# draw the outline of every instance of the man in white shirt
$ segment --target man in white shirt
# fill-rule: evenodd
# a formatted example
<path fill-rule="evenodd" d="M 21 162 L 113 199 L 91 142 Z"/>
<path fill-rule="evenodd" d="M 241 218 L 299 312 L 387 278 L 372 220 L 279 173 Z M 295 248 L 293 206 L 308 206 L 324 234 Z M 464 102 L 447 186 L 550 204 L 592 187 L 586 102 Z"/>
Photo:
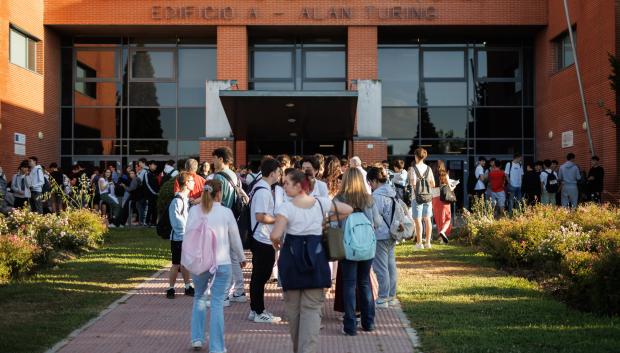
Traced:
<path fill-rule="evenodd" d="M 42 188 L 45 182 L 45 178 L 44 173 L 42 167 L 38 163 L 37 157 L 33 156 L 29 158 L 30 169 L 31 168 L 30 174 L 31 186 L 30 185 L 31 192 L 30 203 L 32 211 L 41 214 L 43 213 L 43 201 L 41 200 Z"/>
<path fill-rule="evenodd" d="M 486 164 L 486 158 L 481 156 L 480 156 L 478 160 L 478 164 L 475 170 L 474 175 L 476 179 L 476 183 L 474 188 L 474 192 L 475 196 L 479 197 L 483 197 L 486 191 L 485 178 L 486 180 L 485 170 L 484 168 Z"/>
<path fill-rule="evenodd" d="M 371 188 L 366 179 L 367 172 L 362 168 L 362 163 L 361 159 L 357 156 L 355 156 L 350 159 L 350 162 L 349 167 L 352 168 L 357 168 L 362 173 L 365 183 L 366 189 L 369 194 L 373 193 L 372 192 Z"/>
<path fill-rule="evenodd" d="M 522 165 L 522 157 L 520 153 L 515 153 L 512 161 L 507 163 L 505 169 L 505 173 L 507 177 L 508 181 L 507 195 L 508 197 L 508 212 L 512 212 L 514 200 L 520 201 L 522 197 L 521 186 L 524 173 Z"/>
<path fill-rule="evenodd" d="M 271 275 L 275 261 L 276 254 L 270 236 L 275 220 L 275 201 L 271 188 L 279 179 L 282 173 L 279 162 L 272 158 L 267 158 L 262 161 L 260 169 L 262 176 L 255 184 L 250 194 L 251 198 L 250 205 L 253 240 L 251 244 L 252 260 L 252 271 L 250 285 L 250 305 L 251 309 L 248 319 L 257 323 L 275 323 L 280 322 L 281 318 L 273 315 L 265 310 L 264 295 L 265 286 Z"/>

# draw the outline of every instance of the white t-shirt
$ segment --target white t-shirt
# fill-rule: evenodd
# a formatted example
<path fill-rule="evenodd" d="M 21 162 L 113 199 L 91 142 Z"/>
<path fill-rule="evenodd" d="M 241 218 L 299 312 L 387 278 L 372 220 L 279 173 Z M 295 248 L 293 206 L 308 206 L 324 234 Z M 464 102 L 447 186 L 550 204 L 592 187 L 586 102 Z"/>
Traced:
<path fill-rule="evenodd" d="M 522 183 L 522 178 L 524 174 L 523 168 L 520 164 L 513 161 L 506 164 L 505 174 L 507 175 L 510 185 L 514 187 L 521 187 Z"/>
<path fill-rule="evenodd" d="M 422 163 L 416 164 L 416 166 L 419 172 L 423 177 L 426 172 L 428 168 L 429 172 L 427 179 L 430 182 L 434 181 L 434 177 L 432 169 L 429 169 L 428 165 L 424 164 L 426 163 L 420 162 Z M 415 193 L 415 187 L 417 179 L 417 177 L 416 173 L 413 169 L 413 167 L 411 167 L 409 171 L 410 183 L 413 187 Z"/>
<path fill-rule="evenodd" d="M 546 191 L 545 188 L 547 182 L 548 174 L 554 173 L 553 174 L 555 175 L 556 179 L 555 183 L 557 183 L 557 174 L 550 169 L 545 169 L 544 171 L 540 173 L 540 181 L 542 185 L 543 189 L 543 191 Z"/>
<path fill-rule="evenodd" d="M 360 166 L 357 167 L 357 168 L 362 174 L 366 188 L 368 194 L 372 194 L 372 190 L 367 180 L 367 172 Z"/>
<path fill-rule="evenodd" d="M 315 179 L 315 184 L 313 190 L 311 191 L 309 195 L 315 197 L 328 197 L 329 195 L 327 184 L 321 180 Z"/>
<path fill-rule="evenodd" d="M 254 239 L 264 244 L 271 245 L 270 235 L 273 229 L 273 224 L 259 224 L 256 228 L 256 213 L 264 213 L 271 216 L 275 216 L 274 212 L 275 210 L 275 202 L 274 197 L 271 192 L 271 187 L 265 180 L 261 179 L 254 186 L 252 190 L 253 195 L 252 197 L 250 210 L 251 212 L 251 225 L 252 229 L 257 228 L 253 235 Z M 260 187 L 265 189 L 256 190 Z"/>
<path fill-rule="evenodd" d="M 286 202 L 289 202 L 291 199 L 286 193 L 283 187 L 279 185 L 276 185 L 274 192 L 275 200 L 275 209 L 279 209 L 277 208 L 282 204 Z"/>
<path fill-rule="evenodd" d="M 186 234 L 193 229 L 200 226 L 201 222 L 205 222 L 215 231 L 217 247 L 216 252 L 216 261 L 217 265 L 226 265 L 231 264 L 231 252 L 236 253 L 236 258 L 241 261 L 245 261 L 245 257 L 236 221 L 231 210 L 223 206 L 218 202 L 214 202 L 211 211 L 207 214 L 203 213 L 202 206 L 198 205 L 190 208 L 186 228 Z"/>
<path fill-rule="evenodd" d="M 322 226 L 325 215 L 328 213 L 331 207 L 331 200 L 327 197 L 317 197 L 318 202 L 315 202 L 312 207 L 306 209 L 295 206 L 293 202 L 285 202 L 277 209 L 276 214 L 284 216 L 288 221 L 286 232 L 287 234 L 298 235 L 321 235 L 323 230 Z M 325 214 L 321 213 L 321 208 L 318 201 L 322 207 Z"/>
<path fill-rule="evenodd" d="M 480 176 L 485 175 L 485 172 L 483 167 L 480 164 L 476 167 L 474 175 L 477 180 L 474 190 L 484 190 L 487 188 L 482 180 L 480 180 Z"/>

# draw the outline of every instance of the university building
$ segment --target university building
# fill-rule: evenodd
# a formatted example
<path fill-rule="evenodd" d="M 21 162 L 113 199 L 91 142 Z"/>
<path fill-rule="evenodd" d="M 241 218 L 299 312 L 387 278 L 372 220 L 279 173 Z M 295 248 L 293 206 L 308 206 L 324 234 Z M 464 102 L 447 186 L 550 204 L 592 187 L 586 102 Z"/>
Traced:
<path fill-rule="evenodd" d="M 607 171 L 605 179 L 606 199 L 619 199 L 618 165 L 618 130 L 605 112 L 618 110 L 616 94 L 610 87 L 608 54 L 617 55 L 619 3 L 612 0 L 568 0 L 570 20 L 576 44 L 576 53 L 572 51 L 563 0 L 342 0 L 320 1 L 296 0 L 87 0 L 2 0 L 0 4 L 0 165 L 11 175 L 21 159 L 36 154 L 44 165 L 56 161 L 66 169 L 76 162 L 98 166 L 113 162 L 123 166 L 142 157 L 158 160 L 195 158 L 209 159 L 213 149 L 224 145 L 232 148 L 239 166 L 268 153 L 358 155 L 367 162 L 398 158 L 410 159 L 413 149 L 424 146 L 434 159 L 444 159 L 464 185 L 479 156 L 509 159 L 518 151 L 529 161 L 548 158 L 563 161 L 568 152 L 576 153 L 578 165 L 588 170 L 592 147 Z M 582 106 L 575 62 L 577 56 L 585 100 Z M 590 116 L 586 122 L 583 105 Z"/>

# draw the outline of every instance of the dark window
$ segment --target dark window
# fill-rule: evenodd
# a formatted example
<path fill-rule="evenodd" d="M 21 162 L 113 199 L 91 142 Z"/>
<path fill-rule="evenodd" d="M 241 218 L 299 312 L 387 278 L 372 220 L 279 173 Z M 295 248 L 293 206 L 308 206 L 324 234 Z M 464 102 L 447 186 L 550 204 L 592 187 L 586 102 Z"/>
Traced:
<path fill-rule="evenodd" d="M 121 154 L 121 144 L 120 140 L 109 140 L 106 139 L 102 140 L 74 140 L 73 149 L 73 154 L 78 155 L 117 155 Z"/>
<path fill-rule="evenodd" d="M 119 138 L 121 135 L 121 116 L 120 109 L 108 108 L 75 108 L 74 125 L 74 138 Z"/>
<path fill-rule="evenodd" d="M 76 76 L 75 91 L 81 93 L 81 94 L 91 98 L 96 99 L 97 95 L 96 84 L 93 82 L 84 82 L 85 79 L 90 78 L 96 78 L 96 71 L 85 64 L 78 61 L 76 64 Z M 76 100 L 76 105 L 79 105 L 77 101 Z"/>
<path fill-rule="evenodd" d="M 411 48 L 379 48 L 378 55 L 378 74 L 382 84 L 382 94 L 383 106 L 413 106 L 418 105 L 419 71 L 419 50 Z"/>
<path fill-rule="evenodd" d="M 73 120 L 72 122 L 73 116 L 72 117 L 73 112 L 73 108 L 64 108 L 62 109 L 61 110 L 61 137 L 64 138 L 72 138 L 72 128 Z"/>
<path fill-rule="evenodd" d="M 477 78 L 510 78 L 514 79 L 520 77 L 519 69 L 520 69 L 519 51 L 491 50 L 486 51 L 478 51 L 477 60 L 478 65 Z"/>
<path fill-rule="evenodd" d="M 179 75 L 178 84 L 179 106 L 204 106 L 206 98 L 206 81 L 216 79 L 216 50 L 213 48 L 185 48 L 179 50 Z"/>
<path fill-rule="evenodd" d="M 524 124 L 524 138 L 535 138 L 535 126 L 534 109 L 532 108 L 524 108 L 523 114 Z"/>
<path fill-rule="evenodd" d="M 467 141 L 465 140 L 455 140 L 451 139 L 435 140 L 427 140 L 423 139 L 417 147 L 422 147 L 426 149 L 429 154 L 468 154 Z"/>
<path fill-rule="evenodd" d="M 522 144 L 522 140 L 501 140 L 476 140 L 476 153 L 479 155 L 491 155 L 493 154 L 498 155 L 512 155 L 518 152 L 521 153 Z"/>
<path fill-rule="evenodd" d="M 422 138 L 467 138 L 467 124 L 468 108 L 439 108 L 435 107 L 433 108 L 421 108 L 420 119 Z"/>
<path fill-rule="evenodd" d="M 307 50 L 305 52 L 305 78 L 308 79 L 346 79 L 346 55 L 344 51 L 329 51 Z"/>
<path fill-rule="evenodd" d="M 176 109 L 172 108 L 161 109 L 155 108 L 133 108 L 129 110 L 129 138 L 141 138 L 154 139 L 163 138 L 176 139 Z"/>
<path fill-rule="evenodd" d="M 142 79 L 146 80 L 159 79 L 174 79 L 175 76 L 174 71 L 174 51 L 136 49 L 132 53 L 132 79 Z"/>
<path fill-rule="evenodd" d="M 72 105 L 72 100 L 74 92 L 73 87 L 73 49 L 69 48 L 61 48 L 61 101 L 63 106 L 68 106 Z"/>
<path fill-rule="evenodd" d="M 164 107 L 175 106 L 177 101 L 176 83 L 148 82 L 133 82 L 129 84 L 129 104 L 132 106 L 140 106 L 155 107 L 160 106 Z"/>
<path fill-rule="evenodd" d="M 186 139 L 199 138 L 205 136 L 206 112 L 204 108 L 179 108 L 178 129 L 178 139 Z"/>
<path fill-rule="evenodd" d="M 129 140 L 129 154 L 134 155 L 176 155 L 176 140 Z"/>
<path fill-rule="evenodd" d="M 418 108 L 386 108 L 388 107 L 382 109 L 382 136 L 391 139 L 399 139 L 401 138 L 410 139 L 418 136 Z"/>
<path fill-rule="evenodd" d="M 424 82 L 419 93 L 418 104 L 422 106 L 467 106 L 467 82 Z"/>
<path fill-rule="evenodd" d="M 387 140 L 388 151 L 388 155 L 399 156 L 411 155 L 417 146 L 418 145 L 417 140 L 408 139 L 408 140 Z"/>
<path fill-rule="evenodd" d="M 521 108 L 475 108 L 476 130 L 476 138 L 522 138 Z"/>
<path fill-rule="evenodd" d="M 479 81 L 475 83 L 476 104 L 480 106 L 520 106 L 522 102 L 522 93 L 520 81 L 510 82 L 497 82 Z"/>
<path fill-rule="evenodd" d="M 64 155 L 71 155 L 72 153 L 72 141 L 70 140 L 61 140 L 61 154 Z"/>
<path fill-rule="evenodd" d="M 10 62 L 17 65 L 32 71 L 36 71 L 36 59 L 37 51 L 36 49 L 38 40 L 31 36 L 23 32 L 11 27 L 10 30 Z"/>
<path fill-rule="evenodd" d="M 558 37 L 554 42 L 555 49 L 556 55 L 556 61 L 557 69 L 560 70 L 574 64 L 574 55 L 571 44 L 570 39 L 569 33 L 567 32 Z M 575 41 L 575 45 L 576 47 L 577 36 L 577 32 L 573 29 L 573 33 Z"/>

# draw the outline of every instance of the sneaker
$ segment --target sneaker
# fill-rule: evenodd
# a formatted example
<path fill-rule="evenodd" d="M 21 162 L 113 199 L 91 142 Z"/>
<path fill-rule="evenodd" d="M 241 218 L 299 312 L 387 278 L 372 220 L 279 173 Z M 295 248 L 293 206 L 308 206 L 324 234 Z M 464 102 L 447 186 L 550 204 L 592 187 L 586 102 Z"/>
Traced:
<path fill-rule="evenodd" d="M 185 288 L 184 294 L 187 296 L 193 297 L 195 293 L 195 290 L 193 286 L 192 286 Z"/>
<path fill-rule="evenodd" d="M 371 326 L 366 328 L 362 328 L 363 330 L 363 331 L 367 332 L 371 332 L 375 331 L 375 326 L 373 325 Z"/>
<path fill-rule="evenodd" d="M 342 328 L 341 331 L 342 334 L 346 336 L 355 336 L 358 334 L 356 333 L 349 333 L 344 330 L 344 328 Z"/>
<path fill-rule="evenodd" d="M 112 224 L 108 224 L 108 228 L 116 228 L 116 226 L 115 225 L 111 223 Z"/>
<path fill-rule="evenodd" d="M 166 298 L 170 299 L 174 299 L 175 297 L 175 289 L 173 288 L 169 288 L 166 292 Z"/>
<path fill-rule="evenodd" d="M 376 308 L 389 308 L 389 306 L 388 299 L 383 299 L 379 298 L 375 303 Z"/>
<path fill-rule="evenodd" d="M 440 232 L 439 235 L 441 240 L 443 244 L 448 244 L 448 238 L 444 232 Z"/>
<path fill-rule="evenodd" d="M 419 244 L 416 244 L 414 248 L 418 250 L 420 250 L 424 249 L 424 245 L 421 243 L 417 243 Z"/>
<path fill-rule="evenodd" d="M 398 305 L 398 300 L 395 298 L 390 298 L 388 301 L 388 305 L 392 307 Z"/>
<path fill-rule="evenodd" d="M 254 319 L 255 324 L 256 323 L 277 323 L 281 321 L 281 318 L 273 315 L 267 312 L 264 312 L 259 315 L 257 314 Z"/>
<path fill-rule="evenodd" d="M 427 249 L 431 249 L 432 247 L 433 246 L 429 243 L 428 243 L 424 245 L 424 248 Z"/>
<path fill-rule="evenodd" d="M 198 351 L 202 349 L 203 343 L 201 341 L 197 340 L 196 340 L 192 342 L 192 349 L 196 351 Z"/>
<path fill-rule="evenodd" d="M 240 293 L 242 294 L 233 294 L 233 295 L 230 299 L 231 303 L 232 302 L 244 303 L 247 302 L 247 297 L 245 293 Z"/>
<path fill-rule="evenodd" d="M 121 228 L 125 228 L 125 225 L 122 224 L 117 227 Z"/>
<path fill-rule="evenodd" d="M 248 316 L 248 320 L 250 321 L 254 321 L 254 320 L 256 316 L 256 312 L 252 310 L 251 310 Z"/>

